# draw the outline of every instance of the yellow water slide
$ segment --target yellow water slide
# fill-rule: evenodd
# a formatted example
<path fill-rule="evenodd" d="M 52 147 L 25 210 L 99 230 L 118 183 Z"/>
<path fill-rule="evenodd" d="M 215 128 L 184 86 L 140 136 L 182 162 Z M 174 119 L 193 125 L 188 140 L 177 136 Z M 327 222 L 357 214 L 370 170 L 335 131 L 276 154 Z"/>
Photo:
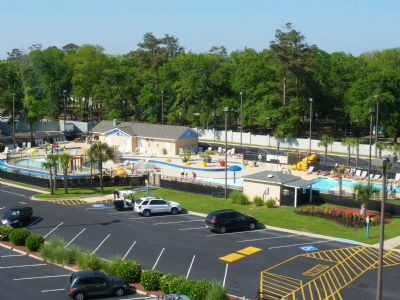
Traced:
<path fill-rule="evenodd" d="M 318 155 L 314 153 L 310 155 L 309 155 L 304 158 L 299 162 L 297 164 L 291 165 L 290 169 L 292 170 L 296 170 L 307 171 L 309 162 L 314 161 L 315 161 L 318 159 Z"/>

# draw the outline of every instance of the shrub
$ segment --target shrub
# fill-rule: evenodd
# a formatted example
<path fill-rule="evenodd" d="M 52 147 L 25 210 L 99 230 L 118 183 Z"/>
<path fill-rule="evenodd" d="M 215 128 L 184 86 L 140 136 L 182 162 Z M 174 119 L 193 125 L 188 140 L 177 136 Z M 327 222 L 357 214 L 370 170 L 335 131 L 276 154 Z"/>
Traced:
<path fill-rule="evenodd" d="M 65 265 L 69 265 L 77 263 L 78 256 L 80 256 L 81 250 L 76 247 L 71 247 L 65 248 L 65 242 L 62 238 L 56 237 L 49 241 L 49 243 L 43 244 L 40 250 L 42 257 L 47 261 L 54 262 Z"/>
<path fill-rule="evenodd" d="M 159 271 L 155 270 L 146 270 L 141 274 L 141 278 L 140 282 L 146 290 L 152 290 L 150 291 L 159 290 L 160 284 L 160 280 L 163 275 L 164 274 Z"/>
<path fill-rule="evenodd" d="M 69 247 L 67 248 L 59 248 L 59 252 L 58 250 L 57 253 L 59 255 L 59 259 L 56 261 L 64 265 L 71 265 L 76 263 L 79 255 L 80 255 L 81 251 L 78 247 Z"/>
<path fill-rule="evenodd" d="M 205 298 L 205 300 L 223 300 L 227 299 L 227 294 L 226 290 L 221 284 L 217 283 L 213 283 L 210 289 Z"/>
<path fill-rule="evenodd" d="M 211 288 L 212 284 L 209 281 L 205 280 L 200 280 L 196 281 L 189 294 L 187 295 L 193 300 L 202 300 L 206 298 L 206 296 Z"/>
<path fill-rule="evenodd" d="M 177 294 L 180 294 L 189 295 L 194 285 L 195 281 L 190 279 L 184 279 L 179 283 L 178 288 Z"/>
<path fill-rule="evenodd" d="M 96 254 L 94 254 L 86 252 L 81 252 L 78 254 L 77 261 L 78 267 L 83 270 L 100 270 L 102 267 L 102 261 L 100 257 Z"/>
<path fill-rule="evenodd" d="M 160 289 L 163 293 L 167 294 L 170 293 L 170 287 L 169 289 L 170 284 L 174 278 L 178 277 L 178 275 L 173 273 L 167 273 L 169 274 L 164 274 L 160 279 Z"/>
<path fill-rule="evenodd" d="M 275 206 L 275 201 L 272 199 L 268 199 L 266 203 L 266 206 L 269 208 L 274 208 Z"/>
<path fill-rule="evenodd" d="M 31 234 L 33 235 L 28 236 L 25 242 L 25 244 L 28 250 L 31 251 L 38 251 L 40 247 L 44 244 L 44 239 L 41 235 L 35 234 Z"/>
<path fill-rule="evenodd" d="M 141 274 L 141 265 L 137 262 L 133 260 L 125 260 L 118 264 L 118 265 L 116 269 L 116 275 L 122 278 L 127 281 L 127 282 L 132 283 L 140 282 Z"/>
<path fill-rule="evenodd" d="M 114 257 L 112 258 L 111 258 L 107 261 L 103 261 L 101 270 L 105 273 L 111 276 L 115 276 L 118 265 L 122 262 L 122 257 Z"/>
<path fill-rule="evenodd" d="M 1 226 L 0 229 L 0 241 L 8 241 L 9 239 L 9 235 L 10 233 L 13 229 L 14 228 L 8 225 L 4 226 Z"/>
<path fill-rule="evenodd" d="M 17 246 L 21 246 L 25 245 L 25 242 L 28 237 L 30 234 L 29 230 L 25 228 L 15 228 L 13 229 L 12 229 L 9 235 L 9 239 L 13 244 Z"/>
<path fill-rule="evenodd" d="M 264 201 L 263 200 L 260 196 L 256 196 L 255 198 L 254 196 L 254 204 L 257 206 L 262 206 L 264 205 Z"/>
<path fill-rule="evenodd" d="M 247 196 L 242 193 L 238 191 L 233 191 L 235 192 L 230 193 L 229 198 L 233 204 L 246 205 L 250 204 L 250 203 Z"/>
<path fill-rule="evenodd" d="M 171 280 L 169 284 L 169 293 L 176 294 L 180 294 L 180 285 L 187 280 L 183 277 L 181 276 L 177 276 Z"/>

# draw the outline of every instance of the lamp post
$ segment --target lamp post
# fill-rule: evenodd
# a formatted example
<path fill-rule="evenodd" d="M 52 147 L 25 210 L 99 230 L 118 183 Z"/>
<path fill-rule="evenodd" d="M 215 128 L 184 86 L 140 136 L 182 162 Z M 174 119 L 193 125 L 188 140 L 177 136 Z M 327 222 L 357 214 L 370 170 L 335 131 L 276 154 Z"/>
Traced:
<path fill-rule="evenodd" d="M 12 118 L 13 124 L 12 122 L 13 126 L 13 142 L 14 146 L 16 142 L 15 133 L 15 93 L 12 93 L 13 100 L 12 105 Z"/>
<path fill-rule="evenodd" d="M 161 123 L 163 126 L 164 112 L 163 97 L 163 90 L 161 90 Z"/>
<path fill-rule="evenodd" d="M 309 153 L 311 153 L 311 143 L 312 127 L 312 105 L 313 99 L 311 98 L 309 98 L 310 106 L 310 116 L 309 133 Z"/>
<path fill-rule="evenodd" d="M 68 91 L 64 90 L 63 91 L 63 108 L 64 118 L 63 118 L 64 120 L 63 124 L 64 128 L 64 133 L 66 130 L 66 92 Z"/>
<path fill-rule="evenodd" d="M 227 114 L 229 110 L 229 107 L 224 107 L 225 121 L 225 200 L 227 200 Z"/>
<path fill-rule="evenodd" d="M 92 110 L 93 102 L 91 97 L 90 96 L 88 101 L 89 111 L 89 127 L 91 122 L 92 116 Z"/>
<path fill-rule="evenodd" d="M 368 175 L 367 179 L 368 181 L 368 185 L 370 184 L 370 180 L 371 166 L 371 161 L 372 143 L 372 130 L 373 114 L 375 113 L 375 109 L 372 107 L 369 108 L 370 120 L 370 130 L 369 147 L 369 156 L 368 171 Z"/>
<path fill-rule="evenodd" d="M 380 216 L 380 232 L 379 251 L 378 270 L 377 283 L 377 287 L 376 300 L 381 300 L 382 296 L 382 274 L 383 260 L 384 238 L 384 220 L 385 204 L 387 188 L 386 184 L 387 180 L 387 166 L 390 162 L 393 166 L 397 160 L 397 156 L 393 155 L 388 155 L 380 159 L 374 159 L 374 165 L 378 167 L 382 167 L 383 171 L 382 188 L 381 209 Z"/>
<path fill-rule="evenodd" d="M 242 136 L 243 120 L 243 103 L 242 94 L 243 94 L 241 90 L 240 93 L 240 144 L 242 147 Z"/>
<path fill-rule="evenodd" d="M 377 150 L 378 134 L 378 124 L 379 108 L 379 96 L 377 95 L 375 95 L 376 101 L 376 118 L 375 135 L 375 158 L 377 158 Z"/>

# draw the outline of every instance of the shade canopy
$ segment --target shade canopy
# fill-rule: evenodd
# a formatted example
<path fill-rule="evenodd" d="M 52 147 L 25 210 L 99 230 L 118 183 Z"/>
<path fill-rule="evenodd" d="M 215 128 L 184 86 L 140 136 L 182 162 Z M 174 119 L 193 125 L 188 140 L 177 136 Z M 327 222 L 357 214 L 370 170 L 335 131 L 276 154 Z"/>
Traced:
<path fill-rule="evenodd" d="M 229 167 L 228 170 L 228 171 L 232 171 L 236 172 L 237 171 L 241 171 L 242 169 L 242 168 L 236 165 L 233 165 Z"/>

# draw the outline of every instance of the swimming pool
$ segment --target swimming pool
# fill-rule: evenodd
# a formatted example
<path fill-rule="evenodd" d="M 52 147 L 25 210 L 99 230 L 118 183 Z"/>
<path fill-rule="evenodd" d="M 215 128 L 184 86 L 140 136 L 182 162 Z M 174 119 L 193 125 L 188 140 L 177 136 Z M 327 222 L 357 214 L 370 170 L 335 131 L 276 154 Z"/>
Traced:
<path fill-rule="evenodd" d="M 326 192 L 333 189 L 338 188 L 339 184 L 338 180 L 336 179 L 324 178 L 317 178 L 313 180 L 313 184 L 312 188 L 317 189 L 322 192 Z M 355 185 L 360 183 L 365 184 L 366 186 L 367 182 L 360 182 L 348 180 L 342 180 L 342 187 L 345 188 L 353 189 Z M 381 191 L 383 186 L 379 183 L 373 183 L 372 186 L 379 191 Z M 393 186 L 393 191 L 397 192 L 395 193 L 400 193 L 400 187 L 398 186 Z M 387 188 L 388 192 L 390 188 L 388 184 Z"/>

